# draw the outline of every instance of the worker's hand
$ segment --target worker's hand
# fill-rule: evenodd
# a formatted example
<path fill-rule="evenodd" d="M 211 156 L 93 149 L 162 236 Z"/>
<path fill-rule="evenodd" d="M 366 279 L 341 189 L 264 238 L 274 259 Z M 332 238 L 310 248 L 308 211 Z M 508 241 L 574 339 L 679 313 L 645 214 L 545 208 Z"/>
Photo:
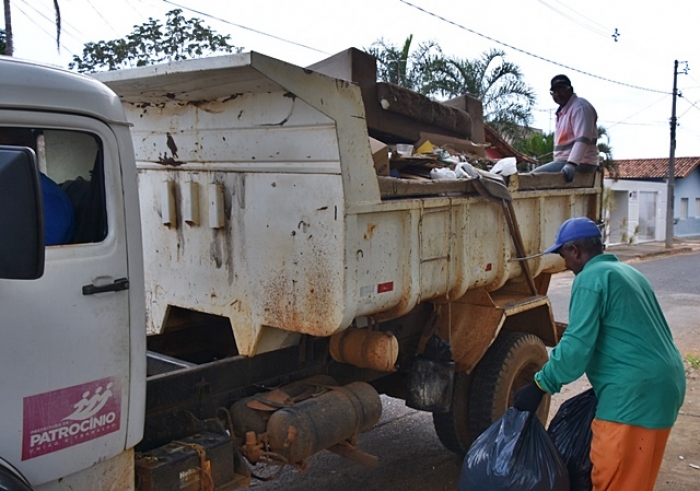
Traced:
<path fill-rule="evenodd" d="M 535 382 L 532 382 L 517 391 L 514 396 L 513 403 L 513 407 L 521 411 L 535 412 L 539 406 L 545 394 L 545 392 L 539 388 Z"/>
<path fill-rule="evenodd" d="M 566 180 L 566 182 L 572 182 L 574 178 L 574 175 L 576 171 L 576 164 L 569 162 L 567 162 L 563 167 L 561 171 L 564 175 Z"/>

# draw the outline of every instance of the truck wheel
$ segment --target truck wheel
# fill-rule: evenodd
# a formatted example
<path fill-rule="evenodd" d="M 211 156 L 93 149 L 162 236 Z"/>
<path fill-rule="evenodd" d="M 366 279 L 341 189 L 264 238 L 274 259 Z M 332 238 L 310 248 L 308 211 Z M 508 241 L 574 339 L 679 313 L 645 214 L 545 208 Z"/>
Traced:
<path fill-rule="evenodd" d="M 548 361 L 548 355 L 543 342 L 533 334 L 518 332 L 502 331 L 473 371 L 470 393 L 469 416 L 469 428 L 475 438 L 482 433 L 511 406 L 514 393 L 519 389 L 532 381 L 534 374 Z M 549 410 L 550 396 L 546 394 L 537 412 L 538 417 L 545 425 Z"/>
<path fill-rule="evenodd" d="M 502 331 L 471 374 L 456 373 L 451 410 L 446 413 L 433 413 L 434 426 L 441 443 L 449 450 L 462 455 L 466 453 L 471 443 L 511 406 L 513 394 L 521 387 L 532 381 L 532 377 L 548 359 L 546 348 L 539 338 L 531 334 Z M 549 396 L 545 396 L 537 414 L 542 422 L 546 422 L 550 400 Z"/>
<path fill-rule="evenodd" d="M 438 437 L 443 446 L 449 450 L 458 454 L 465 454 L 474 438 L 470 433 L 468 419 L 469 396 L 471 380 L 471 376 L 464 372 L 455 373 L 454 388 L 451 407 L 449 411 L 444 413 L 433 413 L 433 423 Z"/>

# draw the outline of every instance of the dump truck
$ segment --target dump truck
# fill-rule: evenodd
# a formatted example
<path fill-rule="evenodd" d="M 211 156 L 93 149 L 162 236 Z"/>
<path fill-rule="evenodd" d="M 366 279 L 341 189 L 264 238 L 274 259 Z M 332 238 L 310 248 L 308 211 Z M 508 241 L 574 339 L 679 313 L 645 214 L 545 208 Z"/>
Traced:
<path fill-rule="evenodd" d="M 422 136 L 483 149 L 483 117 L 479 100 L 466 96 L 441 103 L 377 80 L 368 55 L 352 49 L 306 69 L 254 52 L 115 71 L 89 77 L 28 62 L 0 57 L 0 134 L 9 129 L 31 136 L 30 142 L 0 145 L 0 201 L 2 205 L 0 253 L 0 300 L 4 341 L 0 347 L 5 372 L 0 403 L 0 482 L 12 489 L 60 490 L 127 489 L 233 489 L 275 474 L 283 465 L 304 469 L 310 456 L 325 449 L 373 466 L 382 460 L 363 451 L 357 437 L 381 418 L 381 394 L 404 399 L 409 407 L 432 412 L 436 432 L 446 448 L 460 453 L 510 405 L 513 392 L 527 383 L 547 358 L 546 346 L 555 346 L 565 326 L 555 322 L 547 292 L 550 276 L 565 269 L 559 256 L 537 254 L 553 241 L 559 225 L 571 216 L 601 217 L 602 174 L 579 175 L 569 184 L 558 174 L 500 176 L 477 168 L 463 178 L 450 180 L 410 179 L 378 167 L 374 144 L 417 143 Z M 65 244 L 45 246 L 41 174 L 58 183 L 74 209 L 73 238 Z M 546 418 L 548 400 L 537 413 Z"/>

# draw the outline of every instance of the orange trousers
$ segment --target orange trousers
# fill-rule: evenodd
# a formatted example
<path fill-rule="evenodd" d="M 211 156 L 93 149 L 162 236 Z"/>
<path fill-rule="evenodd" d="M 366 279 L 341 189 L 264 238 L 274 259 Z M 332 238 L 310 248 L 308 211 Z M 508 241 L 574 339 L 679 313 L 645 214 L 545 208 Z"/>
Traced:
<path fill-rule="evenodd" d="M 661 465 L 666 445 L 671 429 L 651 429 L 594 419 L 591 425 L 593 435 L 590 454 L 592 465 L 591 479 L 594 491 L 653 491 Z"/>

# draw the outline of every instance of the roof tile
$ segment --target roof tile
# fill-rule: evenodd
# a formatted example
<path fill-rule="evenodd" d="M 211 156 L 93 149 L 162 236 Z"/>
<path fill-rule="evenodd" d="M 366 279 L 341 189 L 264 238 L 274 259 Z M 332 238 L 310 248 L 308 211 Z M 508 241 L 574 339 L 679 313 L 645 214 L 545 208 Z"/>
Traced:
<path fill-rule="evenodd" d="M 665 178 L 668 172 L 669 158 L 653 158 L 651 159 L 628 159 L 614 160 L 612 165 L 616 166 L 616 172 L 606 171 L 606 177 L 622 179 L 661 179 Z M 676 178 L 686 178 L 700 163 L 700 157 L 676 157 L 674 172 Z"/>

